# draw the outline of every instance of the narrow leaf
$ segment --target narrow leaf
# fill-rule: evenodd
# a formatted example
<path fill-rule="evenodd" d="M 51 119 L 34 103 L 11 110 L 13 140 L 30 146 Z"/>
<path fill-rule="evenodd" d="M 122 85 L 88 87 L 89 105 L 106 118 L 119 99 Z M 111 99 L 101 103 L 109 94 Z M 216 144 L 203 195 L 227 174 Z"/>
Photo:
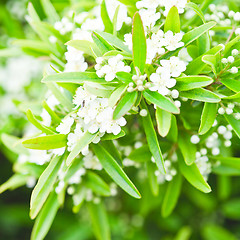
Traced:
<path fill-rule="evenodd" d="M 196 158 L 196 145 L 192 144 L 190 140 L 190 135 L 185 132 L 181 131 L 178 138 L 178 144 L 184 158 L 186 164 L 189 165 L 193 164 Z"/>
<path fill-rule="evenodd" d="M 234 116 L 226 114 L 224 114 L 224 116 L 225 118 L 232 127 L 238 137 L 240 138 L 240 121 L 234 118 Z"/>
<path fill-rule="evenodd" d="M 217 103 L 221 101 L 221 98 L 219 96 L 212 92 L 208 90 L 200 88 L 199 88 L 191 90 L 182 92 L 181 91 L 181 96 L 190 99 L 205 102 L 213 103 Z"/>
<path fill-rule="evenodd" d="M 158 140 L 153 124 L 151 117 L 146 104 L 143 100 L 141 103 L 141 109 L 143 109 L 147 110 L 147 115 L 146 117 L 142 117 L 142 121 L 144 129 L 149 147 L 150 151 L 152 154 L 157 166 L 159 170 L 162 174 L 165 174 L 164 160 L 162 154 L 159 144 Z"/>
<path fill-rule="evenodd" d="M 199 129 L 199 134 L 202 135 L 208 132 L 212 126 L 216 118 L 217 110 L 217 106 L 219 106 L 215 103 L 206 103 L 208 102 L 204 103 L 204 106 L 201 117 L 201 123 Z"/>
<path fill-rule="evenodd" d="M 29 121 L 30 122 L 36 127 L 44 133 L 48 134 L 52 134 L 57 133 L 55 132 L 49 128 L 50 127 L 45 126 L 39 122 L 33 114 L 31 110 L 29 108 L 26 113 L 26 115 Z"/>
<path fill-rule="evenodd" d="M 156 118 L 158 130 L 158 132 L 162 137 L 166 137 L 171 127 L 171 117 L 172 117 L 171 113 L 168 112 L 159 108 L 157 108 L 156 111 Z"/>
<path fill-rule="evenodd" d="M 137 12 L 136 12 L 133 19 L 132 42 L 133 40 L 133 58 L 134 66 L 138 68 L 143 75 L 144 71 L 146 60 L 147 53 L 146 40 L 143 24 L 139 13 Z"/>
<path fill-rule="evenodd" d="M 109 33 L 113 33 L 113 23 L 112 23 L 108 14 L 107 8 L 106 5 L 105 0 L 103 0 L 101 4 L 101 16 L 103 23 L 105 27 L 105 31 Z"/>
<path fill-rule="evenodd" d="M 164 196 L 163 202 L 162 206 L 161 211 L 163 217 L 167 217 L 171 214 L 174 209 L 176 205 L 180 194 L 182 182 L 182 176 L 179 174 L 177 174 L 177 175 L 173 177 L 172 181 L 169 182 L 167 188 L 166 194 Z"/>
<path fill-rule="evenodd" d="M 98 240 L 109 240 L 111 239 L 110 232 L 110 228 L 109 223 L 107 218 L 107 214 L 105 209 L 103 203 L 101 202 L 97 204 L 90 202 L 88 202 L 87 207 L 88 205 L 88 210 L 89 210 L 92 223 L 94 232 L 97 239 Z"/>
<path fill-rule="evenodd" d="M 48 232 L 53 222 L 58 210 L 60 205 L 57 198 L 57 194 L 54 192 L 51 193 L 51 194 L 44 205 L 41 211 L 34 224 L 31 236 L 31 240 L 40 240 L 44 239 Z"/>
<path fill-rule="evenodd" d="M 25 140 L 22 143 L 25 148 L 43 150 L 48 150 L 60 148 L 65 147 L 67 144 L 67 136 L 63 134 L 54 134 L 56 135 L 51 135 L 38 137 Z"/>
<path fill-rule="evenodd" d="M 58 172 L 61 166 L 63 159 L 63 158 L 57 156 L 51 160 L 48 166 L 42 174 L 39 179 L 37 184 L 34 189 L 31 196 L 30 207 L 30 216 L 33 220 L 36 217 L 49 195 L 57 178 Z"/>
<path fill-rule="evenodd" d="M 127 92 L 121 99 L 117 105 L 114 111 L 113 115 L 113 119 L 118 119 L 125 115 L 134 105 L 137 99 L 138 94 L 137 93 L 136 91 L 132 92 Z"/>
<path fill-rule="evenodd" d="M 182 174 L 190 184 L 191 184 L 196 188 L 201 191 L 205 193 L 207 193 L 211 192 L 211 189 L 207 182 L 204 179 L 195 163 L 189 166 L 187 165 L 186 164 L 181 154 L 178 154 L 178 161 L 180 170 Z"/>
<path fill-rule="evenodd" d="M 141 198 L 140 194 L 134 185 L 122 169 L 114 159 L 103 147 L 98 144 L 94 144 L 92 145 L 94 152 L 105 170 L 114 181 L 125 191 L 130 195 L 136 198 Z"/>
<path fill-rule="evenodd" d="M 175 88 L 179 90 L 180 91 L 186 91 L 207 86 L 213 83 L 213 79 L 207 76 L 183 76 L 185 77 L 180 77 L 176 79 L 177 81 Z"/>
<path fill-rule="evenodd" d="M 180 31 L 180 20 L 178 10 L 179 9 L 175 6 L 173 6 L 168 13 L 164 26 L 164 32 L 171 31 L 174 33 L 179 33 Z"/>
<path fill-rule="evenodd" d="M 164 96 L 163 96 L 157 92 L 153 92 L 149 90 L 145 90 L 143 93 L 144 98 L 150 102 L 157 105 L 160 108 L 166 111 L 171 112 L 177 114 L 181 113 L 180 112 L 179 108 L 177 108 L 173 102 L 168 98 Z"/>
<path fill-rule="evenodd" d="M 70 153 L 67 158 L 66 163 L 68 167 L 72 162 L 80 153 L 83 149 L 93 141 L 97 134 L 95 133 L 96 134 L 91 134 L 88 132 L 87 132 L 77 141 L 76 145 Z"/>

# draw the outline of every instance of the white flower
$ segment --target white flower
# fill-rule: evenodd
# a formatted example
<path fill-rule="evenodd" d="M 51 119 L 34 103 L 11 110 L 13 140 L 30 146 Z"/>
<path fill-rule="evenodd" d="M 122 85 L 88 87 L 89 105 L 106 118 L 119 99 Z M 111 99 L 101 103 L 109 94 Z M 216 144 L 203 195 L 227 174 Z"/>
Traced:
<path fill-rule="evenodd" d="M 114 15 L 117 8 L 119 5 L 119 10 L 117 20 L 117 31 L 119 31 L 121 29 L 124 22 L 127 24 L 129 24 L 131 23 L 131 19 L 132 18 L 128 17 L 128 11 L 126 5 L 122 4 L 118 1 L 114 0 L 106 0 L 106 5 L 110 19 L 113 20 Z"/>
<path fill-rule="evenodd" d="M 73 102 L 76 106 L 77 109 L 78 107 L 95 99 L 96 99 L 96 96 L 95 96 L 91 94 L 87 91 L 81 86 L 82 87 L 79 87 L 76 91 L 76 93 L 73 98 Z"/>
<path fill-rule="evenodd" d="M 184 9 L 187 3 L 187 0 L 160 0 L 161 4 L 161 5 L 165 7 L 164 15 L 167 16 L 168 13 L 170 9 L 174 6 L 176 6 L 178 9 L 178 11 L 180 14 L 184 12 Z"/>
<path fill-rule="evenodd" d="M 193 143 L 194 144 L 198 144 L 200 141 L 200 139 L 198 135 L 192 135 L 190 140 L 192 144 Z"/>
<path fill-rule="evenodd" d="M 80 168 L 77 172 L 75 172 L 73 176 L 72 175 L 68 182 L 70 184 L 77 184 L 81 183 L 82 179 L 82 176 L 85 175 L 86 171 L 84 168 Z"/>
<path fill-rule="evenodd" d="M 177 57 L 174 56 L 169 59 L 171 60 L 161 60 L 160 62 L 163 67 L 164 67 L 165 71 L 169 71 L 171 76 L 174 77 L 179 77 L 183 71 L 184 72 L 186 69 L 186 64 Z"/>
<path fill-rule="evenodd" d="M 66 117 L 68 118 L 64 118 L 60 124 L 56 129 L 56 131 L 60 133 L 61 134 L 68 134 L 70 131 L 72 124 L 73 126 L 74 120 L 72 117 Z"/>
<path fill-rule="evenodd" d="M 178 56 L 181 61 L 183 61 L 187 64 L 192 61 L 192 58 L 189 54 L 187 50 L 187 48 L 183 48 L 179 51 Z"/>
<path fill-rule="evenodd" d="M 87 70 L 88 66 L 87 62 L 85 62 L 85 59 L 83 55 L 83 52 L 75 49 L 75 48 L 68 46 L 67 49 L 68 50 L 65 54 L 65 55 L 67 62 L 65 66 L 64 72 L 84 72 Z"/>
<path fill-rule="evenodd" d="M 132 50 L 132 34 L 130 33 L 128 33 L 124 35 L 124 44 L 128 46 L 129 50 Z"/>
<path fill-rule="evenodd" d="M 98 170 L 102 170 L 102 166 L 101 164 L 95 155 L 92 155 L 94 154 L 90 151 L 86 156 L 84 156 L 83 160 L 83 164 L 86 169 Z"/>
<path fill-rule="evenodd" d="M 171 79 L 170 73 L 167 68 L 159 67 L 156 72 L 156 73 L 151 74 L 150 79 L 150 80 L 152 83 L 152 87 L 148 88 L 152 91 L 157 91 L 161 94 L 165 96 L 165 95 L 169 94 L 169 88 L 171 88 L 175 86 L 176 84 L 176 80 L 172 78 Z"/>
<path fill-rule="evenodd" d="M 68 18 L 64 17 L 60 20 L 62 21 L 59 21 L 54 24 L 54 28 L 57 30 L 63 35 L 67 33 L 72 31 L 74 27 L 74 24 L 71 22 L 70 21 Z"/>
<path fill-rule="evenodd" d="M 165 46 L 167 50 L 172 51 L 173 51 L 179 48 L 184 46 L 184 44 L 185 43 L 181 42 L 183 35 L 183 33 L 179 33 L 173 34 L 173 32 L 171 31 L 167 31 L 164 36 L 165 42 Z"/>
<path fill-rule="evenodd" d="M 99 77 L 104 77 L 105 75 L 105 80 L 107 81 L 111 81 L 116 77 L 116 73 L 119 72 L 123 71 L 124 72 L 130 72 L 131 70 L 130 66 L 126 66 L 123 61 L 123 56 L 119 54 L 116 56 L 108 59 L 108 64 L 104 65 L 100 67 L 98 63 L 96 66 L 96 73 L 98 76 Z"/>
<path fill-rule="evenodd" d="M 146 28 L 147 27 L 149 28 L 154 26 L 155 25 L 157 20 L 159 20 L 161 15 L 160 12 L 156 12 L 156 10 L 154 9 L 142 9 L 138 11 L 140 12 L 139 13 L 143 22 L 143 26 Z"/>
<path fill-rule="evenodd" d="M 161 30 L 160 29 L 157 33 L 153 33 L 151 39 L 147 39 L 147 63 L 151 64 L 153 59 L 156 57 L 156 53 L 157 54 L 161 55 L 165 53 L 165 51 L 164 46 L 166 45 L 164 37 L 164 32 Z"/>
<path fill-rule="evenodd" d="M 140 0 L 142 1 L 138 1 L 136 4 L 136 7 L 139 9 L 144 8 L 151 9 L 155 9 L 159 6 L 160 2 L 159 0 Z"/>

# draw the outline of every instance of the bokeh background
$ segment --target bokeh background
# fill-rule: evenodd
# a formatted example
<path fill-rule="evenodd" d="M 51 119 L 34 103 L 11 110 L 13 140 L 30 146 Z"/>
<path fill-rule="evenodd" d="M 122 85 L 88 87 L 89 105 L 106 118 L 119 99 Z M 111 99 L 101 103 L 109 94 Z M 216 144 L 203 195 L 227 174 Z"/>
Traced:
<path fill-rule="evenodd" d="M 211 175 L 209 181 L 214 192 L 208 194 L 204 194 L 196 190 L 188 184 L 185 185 L 176 209 L 172 215 L 164 220 L 161 216 L 160 204 L 163 196 L 154 197 L 151 193 L 149 187 L 139 183 L 138 187 L 144 197 L 141 201 L 133 199 L 122 193 L 118 196 L 118 200 L 109 198 L 106 202 L 109 214 L 109 219 L 112 230 L 113 239 L 119 240 L 130 239 L 146 240 L 169 239 L 179 240 L 184 239 L 188 239 L 221 240 L 240 239 L 240 184 L 239 177 L 228 177 Z M 6 58 L 4 54 L 0 55 L 0 134 L 6 133 L 21 137 L 26 128 L 26 120 L 24 116 L 18 109 L 25 106 L 18 106 L 19 100 L 36 100 L 44 94 L 44 88 L 40 83 L 44 66 L 39 60 L 30 57 L 24 56 L 17 50 L 6 53 L 11 58 Z M 21 187 L 13 191 L 8 191 L 0 195 L 0 239 L 15 240 L 21 240 L 30 239 L 31 231 L 33 224 L 29 217 L 29 205 L 31 189 L 26 187 Z M 15 39 L 32 38 L 34 34 L 25 20 L 28 0 L 0 0 L 0 49 L 8 48 Z M 46 239 L 53 240 L 85 240 L 95 239 L 92 233 L 87 211 L 83 208 L 78 214 L 71 213 L 71 202 L 67 201 L 64 209 L 60 210 Z M 12 175 L 12 164 L 18 157 L 12 153 L 0 142 L 0 185 Z M 52 0 L 53 4 L 61 16 L 66 11 L 70 5 L 81 1 Z M 46 17 L 39 0 L 31 0 L 41 19 Z M 240 143 L 235 150 L 236 157 L 240 157 Z M 131 167 L 128 174 L 131 174 Z"/>

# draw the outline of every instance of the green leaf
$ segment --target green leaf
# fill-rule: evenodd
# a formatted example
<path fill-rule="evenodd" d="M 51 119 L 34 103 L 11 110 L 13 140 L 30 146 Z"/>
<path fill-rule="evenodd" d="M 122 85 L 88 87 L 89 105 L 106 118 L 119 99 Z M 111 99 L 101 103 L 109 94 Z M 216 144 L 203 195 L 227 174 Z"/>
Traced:
<path fill-rule="evenodd" d="M 176 240 L 189 240 L 191 236 L 192 231 L 190 227 L 189 226 L 185 226 L 181 228 L 178 232 L 175 238 L 173 239 Z"/>
<path fill-rule="evenodd" d="M 104 32 L 96 31 L 96 33 L 97 33 L 110 44 L 116 48 L 126 52 L 131 53 L 131 52 L 128 48 L 124 43 L 122 43 L 124 42 L 115 36 L 111 34 Z"/>
<path fill-rule="evenodd" d="M 186 7 L 191 9 L 197 13 L 200 18 L 201 18 L 204 23 L 205 23 L 205 20 L 203 12 L 201 10 L 198 5 L 192 2 L 188 2 L 186 5 Z"/>
<path fill-rule="evenodd" d="M 136 198 L 141 198 L 140 194 L 134 185 L 122 169 L 114 159 L 103 147 L 98 144 L 93 144 L 92 147 L 97 157 L 105 170 L 114 181 L 125 191 L 130 195 Z"/>
<path fill-rule="evenodd" d="M 179 108 L 168 98 L 164 96 L 163 96 L 157 92 L 153 92 L 149 90 L 145 90 L 143 93 L 144 98 L 148 101 L 152 103 L 157 105 L 160 108 L 166 111 L 171 112 L 177 114 L 181 113 L 180 112 Z"/>
<path fill-rule="evenodd" d="M 43 107 L 48 113 L 51 117 L 52 121 L 56 123 L 56 124 L 60 124 L 61 123 L 61 119 L 48 105 L 46 101 L 42 101 L 44 102 L 42 103 Z"/>
<path fill-rule="evenodd" d="M 118 50 L 113 50 L 106 52 L 103 56 L 104 59 L 108 59 L 112 57 L 117 56 L 119 54 L 123 56 L 123 59 L 127 60 L 131 60 L 132 62 L 132 56 L 131 54 L 127 52 L 123 52 Z"/>
<path fill-rule="evenodd" d="M 122 85 L 120 86 L 114 90 L 110 97 L 109 98 L 108 103 L 109 101 L 109 106 L 114 107 L 119 100 L 125 92 L 128 86 L 129 85 Z"/>
<path fill-rule="evenodd" d="M 25 148 L 41 150 L 48 150 L 60 148 L 65 147 L 67 144 L 67 136 L 63 134 L 54 134 L 56 135 L 51 135 L 38 137 L 25 140 L 22 143 Z"/>
<path fill-rule="evenodd" d="M 211 67 L 212 70 L 215 76 L 216 77 L 217 77 L 217 73 L 216 69 L 217 61 L 216 55 L 205 55 L 202 57 L 202 61 Z"/>
<path fill-rule="evenodd" d="M 130 73 L 124 72 L 117 72 L 116 75 L 118 79 L 124 83 L 129 84 L 127 83 L 133 82 L 132 77 L 134 76 Z"/>
<path fill-rule="evenodd" d="M 195 76 L 191 75 L 193 76 L 188 76 L 180 77 L 176 79 L 177 81 L 175 88 L 179 90 L 180 91 L 186 91 L 191 90 L 197 88 L 204 87 L 210 85 L 212 82 L 213 84 L 213 79 L 207 76 L 199 76 L 197 75 Z"/>
<path fill-rule="evenodd" d="M 40 240 L 44 239 L 48 232 L 53 222 L 58 210 L 60 205 L 58 201 L 57 194 L 54 192 L 51 193 L 51 194 L 44 205 L 41 211 L 34 224 L 31 236 L 31 240 Z"/>
<path fill-rule="evenodd" d="M 186 164 L 181 154 L 178 154 L 178 161 L 180 170 L 182 174 L 190 184 L 191 184 L 196 188 L 201 191 L 205 193 L 207 193 L 211 192 L 211 189 L 207 182 L 204 179 L 195 163 L 189 166 L 187 165 Z"/>
<path fill-rule="evenodd" d="M 101 54 L 99 57 L 102 56 L 109 51 L 114 50 L 114 48 L 102 37 L 96 32 L 93 32 L 92 34 L 92 38 L 94 42 L 98 48 Z"/>
<path fill-rule="evenodd" d="M 126 114 L 134 105 L 137 99 L 138 94 L 135 90 L 134 92 L 127 92 L 121 99 L 117 105 L 114 111 L 113 115 L 113 119 L 115 120 L 120 118 Z"/>
<path fill-rule="evenodd" d="M 148 145 L 143 145 L 142 147 L 135 149 L 131 152 L 128 156 L 129 159 L 137 162 L 150 162 L 151 160 L 152 155 L 149 149 Z"/>
<path fill-rule="evenodd" d="M 234 116 L 226 114 L 224 114 L 224 116 L 225 118 L 232 127 L 234 131 L 238 137 L 239 139 L 240 137 L 240 121 L 234 118 Z"/>
<path fill-rule="evenodd" d="M 154 159 L 159 170 L 162 174 L 164 174 L 166 173 L 164 165 L 164 161 L 161 150 L 159 144 L 157 136 L 155 131 L 151 117 L 146 104 L 143 100 L 141 103 L 141 109 L 145 109 L 147 111 L 147 115 L 146 117 L 142 117 L 142 121 L 144 129 L 149 147 L 150 151 L 151 152 Z"/>
<path fill-rule="evenodd" d="M 6 191 L 7 190 L 13 190 L 26 184 L 27 182 L 27 180 L 29 176 L 25 175 L 18 174 L 14 174 L 11 178 L 9 178 L 6 182 L 1 185 L 0 186 L 0 194 Z"/>
<path fill-rule="evenodd" d="M 171 123 L 171 127 L 169 132 L 167 136 L 167 140 L 168 139 L 171 141 L 176 143 L 178 139 L 178 129 L 176 117 L 173 115 L 172 114 Z"/>
<path fill-rule="evenodd" d="M 27 40 L 23 39 L 25 40 L 16 40 L 11 43 L 14 45 L 16 45 L 22 48 L 23 49 L 27 49 L 35 51 L 39 53 L 40 54 L 45 55 L 49 55 L 51 53 L 51 49 L 50 51 L 48 44 L 41 41 L 35 40 Z"/>
<path fill-rule="evenodd" d="M 30 204 L 30 217 L 33 219 L 37 216 L 43 205 L 51 192 L 58 175 L 58 171 L 60 170 L 63 159 L 62 157 L 56 156 L 50 162 L 48 166 L 44 171 L 40 177 L 37 183 L 37 184 L 33 190 L 31 197 Z"/>
<path fill-rule="evenodd" d="M 186 164 L 189 165 L 193 164 L 196 158 L 196 150 L 197 152 L 196 145 L 192 143 L 191 143 L 190 139 L 190 135 L 185 132 L 181 131 L 178 138 L 178 144 L 184 158 Z"/>
<path fill-rule="evenodd" d="M 28 13 L 31 18 L 34 22 L 40 22 L 40 19 L 35 9 L 34 8 L 32 3 L 30 1 L 28 4 Z"/>
<path fill-rule="evenodd" d="M 3 133 L 1 136 L 1 139 L 4 145 L 10 150 L 15 153 L 20 155 L 21 154 L 27 155 L 29 154 L 28 150 L 24 148 L 22 144 L 22 140 L 20 138 Z"/>
<path fill-rule="evenodd" d="M 215 55 L 219 53 L 219 52 L 223 50 L 223 46 L 221 45 L 219 45 L 215 47 L 209 50 L 209 51 L 193 60 L 193 61 L 189 63 L 185 72 L 185 74 L 190 75 L 195 75 L 201 73 L 204 68 L 206 67 L 206 62 L 205 64 L 202 60 L 202 57 L 205 55 Z"/>
<path fill-rule="evenodd" d="M 113 24 L 113 35 L 116 36 L 117 36 L 117 22 L 118 24 L 117 20 L 118 22 L 118 17 L 120 6 L 119 4 L 115 11 L 113 18 L 113 22 L 112 20 Z"/>
<path fill-rule="evenodd" d="M 100 52 L 98 52 L 99 50 L 97 48 L 96 44 L 92 42 L 85 40 L 71 40 L 67 42 L 66 45 L 73 47 L 78 50 L 81 51 L 90 56 L 96 57 L 95 53 L 97 53 L 97 55 L 100 55 Z"/>
<path fill-rule="evenodd" d="M 120 138 L 126 135 L 125 134 L 125 133 L 122 129 L 120 133 L 116 135 L 112 134 L 105 134 L 102 138 L 101 136 L 101 141 L 112 140 Z"/>
<path fill-rule="evenodd" d="M 109 186 L 104 182 L 102 178 L 93 172 L 89 171 L 87 174 L 86 184 L 88 188 L 92 189 L 96 194 L 99 194 L 103 196 L 110 196 L 111 194 L 111 192 Z"/>
<path fill-rule="evenodd" d="M 88 132 L 87 132 L 77 141 L 76 145 L 73 149 L 68 156 L 66 161 L 66 165 L 69 166 L 73 161 L 80 153 L 83 149 L 93 141 L 97 134 L 98 133 L 92 134 Z"/>
<path fill-rule="evenodd" d="M 216 25 L 216 22 L 211 21 L 211 22 L 206 23 L 200 26 L 195 28 L 192 30 L 188 32 L 184 35 L 182 40 L 185 44 L 185 46 L 189 45 L 189 44 L 197 39 L 206 32 L 212 28 Z"/>
<path fill-rule="evenodd" d="M 117 162 L 121 167 L 122 165 L 122 159 L 121 155 L 118 150 L 116 146 L 115 145 L 112 140 L 105 140 L 107 141 L 103 141 L 101 144 L 105 149 Z M 101 139 L 102 141 L 102 138 Z"/>
<path fill-rule="evenodd" d="M 102 202 L 96 204 L 92 202 L 88 202 L 87 204 L 90 214 L 94 232 L 97 239 L 98 240 L 109 240 L 111 239 L 109 222 L 108 223 L 107 215 L 106 211 Z"/>
<path fill-rule="evenodd" d="M 36 127 L 44 133 L 48 134 L 52 134 L 57 133 L 55 132 L 49 128 L 50 127 L 45 126 L 38 121 L 35 117 L 30 109 L 28 109 L 26 113 L 26 115 L 29 121 L 30 122 Z"/>
<path fill-rule="evenodd" d="M 217 103 L 221 101 L 221 98 L 219 96 L 212 92 L 208 90 L 200 88 L 199 88 L 191 90 L 182 92 L 180 93 L 181 97 L 183 97 L 194 100 L 199 101 L 213 103 Z"/>
<path fill-rule="evenodd" d="M 3 58 L 17 57 L 22 55 L 23 53 L 20 49 L 16 48 L 3 48 L 5 49 L 0 49 L 0 57 Z"/>
<path fill-rule="evenodd" d="M 138 68 L 143 75 L 146 61 L 147 52 L 146 39 L 143 24 L 139 13 L 137 12 L 136 12 L 133 19 L 132 42 L 133 40 L 133 58 L 134 66 Z"/>
<path fill-rule="evenodd" d="M 240 199 L 238 198 L 234 199 L 232 199 L 224 203 L 222 207 L 222 211 L 225 217 L 226 216 L 228 218 L 235 220 L 238 220 L 239 222 L 240 216 Z"/>
<path fill-rule="evenodd" d="M 167 217 L 171 214 L 174 209 L 176 205 L 181 191 L 182 181 L 182 176 L 179 174 L 178 174 L 172 178 L 174 179 L 172 180 L 168 183 L 166 194 L 164 196 L 163 202 L 162 206 L 161 211 L 163 217 Z"/>
<path fill-rule="evenodd" d="M 112 23 L 108 14 L 108 12 L 106 6 L 105 0 L 103 0 L 101 4 L 101 16 L 103 23 L 105 27 L 105 31 L 109 33 L 113 33 L 113 23 Z"/>
<path fill-rule="evenodd" d="M 239 169 L 240 171 L 240 158 L 233 157 L 229 157 L 215 156 L 217 157 L 211 156 L 210 158 L 217 161 L 220 161 L 222 165 L 237 169 Z"/>
<path fill-rule="evenodd" d="M 155 173 L 156 169 L 156 165 L 155 165 L 151 162 L 147 162 L 147 176 L 150 186 L 152 193 L 155 196 L 157 196 L 159 192 L 159 184 L 157 180 L 157 177 Z"/>
<path fill-rule="evenodd" d="M 171 120 L 172 114 L 166 111 L 159 108 L 157 108 L 156 111 L 156 117 L 158 132 L 162 137 L 166 137 L 171 127 Z"/>
<path fill-rule="evenodd" d="M 58 21 L 60 20 L 60 18 L 51 2 L 49 1 L 51 0 L 40 0 L 41 2 L 41 4 L 46 15 L 49 21 L 53 24 Z"/>
<path fill-rule="evenodd" d="M 211 240 L 215 239 L 220 240 L 227 240 L 225 239 L 232 240 L 237 240 L 237 238 L 229 231 L 217 225 L 210 223 L 208 223 L 208 224 L 204 226 L 202 233 L 204 237 L 205 240 Z"/>
<path fill-rule="evenodd" d="M 179 9 L 175 6 L 173 6 L 168 13 L 164 26 L 164 32 L 171 31 L 174 33 L 179 33 L 180 31 L 180 20 L 178 10 Z"/>
<path fill-rule="evenodd" d="M 108 84 L 107 83 L 104 78 L 99 78 L 96 73 L 92 72 L 63 72 L 65 73 L 61 73 L 50 75 L 48 75 L 42 79 L 42 82 L 45 83 L 51 82 L 62 83 L 69 83 L 82 84 L 85 82 L 91 82 L 104 84 L 104 83 Z"/>
<path fill-rule="evenodd" d="M 239 93 L 240 91 L 240 81 L 238 80 L 231 79 L 227 78 L 223 79 L 220 80 L 223 85 L 224 85 L 231 90 L 237 93 Z"/>
<path fill-rule="evenodd" d="M 208 102 L 204 103 L 204 106 L 201 117 L 201 123 L 199 129 L 199 134 L 202 135 L 208 132 L 212 126 L 216 118 L 217 113 L 217 109 L 218 105 L 215 103 L 206 103 Z"/>
<path fill-rule="evenodd" d="M 74 109 L 74 104 L 73 106 L 72 102 L 65 93 L 66 92 L 62 92 L 61 89 L 56 83 L 52 82 L 48 82 L 47 84 L 46 82 L 47 86 L 52 93 L 63 107 L 67 109 L 68 111 L 72 111 L 73 107 Z"/>

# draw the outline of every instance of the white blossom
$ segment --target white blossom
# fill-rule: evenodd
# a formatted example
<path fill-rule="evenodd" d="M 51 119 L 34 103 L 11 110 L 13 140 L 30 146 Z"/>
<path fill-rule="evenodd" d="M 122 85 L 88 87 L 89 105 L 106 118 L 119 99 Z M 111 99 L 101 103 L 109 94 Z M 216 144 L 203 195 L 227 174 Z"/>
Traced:
<path fill-rule="evenodd" d="M 83 160 L 83 164 L 86 169 L 98 170 L 102 170 L 102 166 L 101 164 L 95 155 L 92 155 L 94 154 L 90 151 L 86 156 L 84 156 Z"/>
<path fill-rule="evenodd" d="M 95 67 L 96 71 L 97 69 L 96 73 L 100 78 L 104 76 L 106 81 L 111 81 L 116 77 L 116 73 L 121 71 L 126 72 L 130 72 L 131 70 L 130 66 L 125 65 L 125 64 L 123 61 L 123 56 L 119 54 L 116 56 L 108 59 L 107 64 L 106 64 L 102 66 L 99 64 L 98 63 Z"/>
<path fill-rule="evenodd" d="M 69 117 L 64 118 L 60 124 L 56 129 L 56 131 L 57 131 L 61 134 L 67 134 L 69 133 L 74 122 L 74 119 L 73 118 L 69 116 Z"/>
<path fill-rule="evenodd" d="M 160 12 L 156 12 L 156 10 L 154 9 L 140 9 L 139 12 L 140 15 L 143 23 L 143 25 L 146 29 L 146 27 L 150 28 L 154 26 L 156 24 L 157 20 L 159 20 L 161 15 Z"/>
<path fill-rule="evenodd" d="M 171 60 L 161 60 L 160 62 L 163 67 L 165 70 L 165 72 L 167 68 L 170 73 L 170 76 L 175 77 L 179 77 L 183 71 L 184 72 L 186 69 L 186 64 L 177 57 L 174 56 L 169 59 Z"/>
<path fill-rule="evenodd" d="M 159 67 L 156 71 L 156 73 L 151 74 L 150 79 L 151 83 L 152 81 L 152 85 L 149 89 L 152 91 L 157 91 L 164 96 L 169 94 L 169 88 L 171 88 L 175 86 L 176 84 L 176 80 L 172 78 L 171 77 L 168 67 L 167 69 L 163 67 Z"/>
<path fill-rule="evenodd" d="M 183 33 L 179 33 L 173 34 L 173 32 L 171 31 L 167 31 L 164 35 L 165 45 L 166 49 L 170 51 L 173 51 L 179 48 L 184 46 L 184 44 L 185 43 L 181 42 L 183 35 Z"/>

